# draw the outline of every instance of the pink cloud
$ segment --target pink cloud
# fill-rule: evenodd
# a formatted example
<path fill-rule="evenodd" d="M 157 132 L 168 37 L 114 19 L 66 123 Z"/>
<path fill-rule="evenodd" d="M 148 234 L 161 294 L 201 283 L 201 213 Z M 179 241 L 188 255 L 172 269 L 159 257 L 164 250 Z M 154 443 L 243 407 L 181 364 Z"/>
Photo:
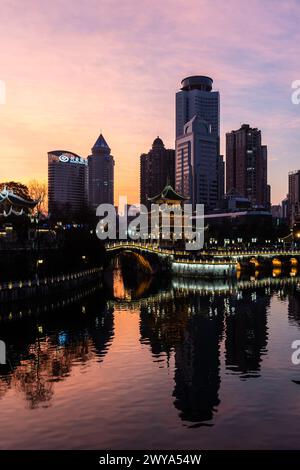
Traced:
<path fill-rule="evenodd" d="M 8 103 L 0 108 L 0 148 L 7 161 L 2 178 L 27 179 L 34 173 L 41 177 L 46 175 L 46 153 L 50 148 L 61 147 L 86 155 L 101 129 L 108 141 L 116 158 L 117 193 L 128 193 L 134 201 L 138 196 L 139 154 L 150 147 L 152 141 L 157 134 L 161 135 L 167 146 L 174 146 L 174 96 L 182 78 L 190 74 L 201 73 L 211 75 L 221 93 L 222 132 L 236 128 L 242 121 L 263 128 L 265 141 L 270 147 L 270 172 L 276 200 L 285 193 L 281 172 L 294 165 L 299 145 L 295 145 L 299 120 L 290 106 L 289 89 L 291 81 L 300 77 L 297 48 L 300 38 L 298 26 L 300 13 L 297 2 L 252 1 L 247 4 L 239 1 L 195 0 L 189 2 L 169 0 L 164 2 L 142 1 L 55 1 L 48 3 L 37 1 L 5 1 L 1 3 L 0 49 L 2 78 L 7 83 Z M 281 175 L 271 167 L 273 153 L 277 155 Z M 132 175 L 133 185 L 128 185 L 128 170 Z M 283 139 L 291 139 L 292 145 L 286 146 Z"/>

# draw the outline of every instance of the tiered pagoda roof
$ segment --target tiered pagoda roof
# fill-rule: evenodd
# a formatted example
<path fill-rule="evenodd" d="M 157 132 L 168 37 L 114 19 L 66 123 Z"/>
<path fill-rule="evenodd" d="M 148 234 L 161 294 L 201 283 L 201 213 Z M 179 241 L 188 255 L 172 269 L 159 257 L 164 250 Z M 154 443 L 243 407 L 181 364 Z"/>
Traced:
<path fill-rule="evenodd" d="M 26 199 L 16 194 L 11 190 L 5 187 L 0 191 L 0 216 L 8 217 L 12 214 L 17 215 L 21 215 L 29 210 L 34 208 L 38 204 L 39 200 Z"/>
<path fill-rule="evenodd" d="M 161 193 L 153 197 L 147 199 L 151 202 L 154 203 L 162 203 L 177 204 L 186 200 L 186 198 L 175 191 L 172 186 L 168 184 L 165 187 L 161 192 Z"/>

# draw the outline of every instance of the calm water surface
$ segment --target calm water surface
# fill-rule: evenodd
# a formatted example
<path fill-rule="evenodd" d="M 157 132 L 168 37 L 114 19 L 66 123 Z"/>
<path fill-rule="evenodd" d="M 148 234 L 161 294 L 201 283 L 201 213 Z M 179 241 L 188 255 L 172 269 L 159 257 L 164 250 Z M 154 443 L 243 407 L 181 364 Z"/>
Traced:
<path fill-rule="evenodd" d="M 152 287 L 147 279 L 133 289 L 125 287 L 120 272 L 115 272 L 113 292 L 94 288 L 43 304 L 20 309 L 15 305 L 11 312 L 1 305 L 0 338 L 7 342 L 9 365 L 0 367 L 0 449 L 126 449 L 153 448 L 236 449 L 240 448 L 281 449 L 299 448 L 300 420 L 300 367 L 291 363 L 291 343 L 300 337 L 300 281 L 297 277 L 243 282 L 230 286 L 222 282 L 213 284 L 187 279 L 173 279 L 163 288 Z"/>

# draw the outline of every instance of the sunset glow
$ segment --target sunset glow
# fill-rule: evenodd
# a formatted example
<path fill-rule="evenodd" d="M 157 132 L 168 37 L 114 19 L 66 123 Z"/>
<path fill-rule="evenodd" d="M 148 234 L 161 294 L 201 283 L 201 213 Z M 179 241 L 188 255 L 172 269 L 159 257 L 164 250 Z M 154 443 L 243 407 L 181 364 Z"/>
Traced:
<path fill-rule="evenodd" d="M 0 33 L 1 67 L 0 79 L 6 83 L 6 103 L 0 106 L 0 146 L 2 158 L 2 179 L 27 181 L 33 177 L 43 179 L 47 176 L 47 151 L 60 148 L 73 151 L 86 157 L 99 134 L 103 133 L 111 148 L 116 162 L 115 201 L 122 194 L 127 194 L 131 203 L 137 202 L 139 191 L 139 155 L 149 150 L 155 136 L 160 135 L 168 147 L 174 148 L 174 132 L 175 94 L 183 77 L 193 74 L 204 74 L 214 78 L 214 87 L 221 92 L 221 122 L 222 150 L 224 154 L 224 134 L 245 122 L 262 129 L 263 139 L 269 150 L 269 179 L 272 186 L 272 202 L 276 203 L 283 199 L 287 191 L 287 170 L 298 169 L 300 108 L 291 102 L 291 83 L 300 78 L 298 45 L 300 40 L 299 23 L 300 10 L 298 1 L 272 1 L 244 3 L 233 0 L 226 2 L 218 1 L 192 0 L 186 9 L 186 2 L 179 0 L 156 2 L 146 0 L 118 2 L 114 0 L 64 1 L 43 2 L 32 0 L 26 2 L 2 0 L 1 5 L 1 29 Z"/>

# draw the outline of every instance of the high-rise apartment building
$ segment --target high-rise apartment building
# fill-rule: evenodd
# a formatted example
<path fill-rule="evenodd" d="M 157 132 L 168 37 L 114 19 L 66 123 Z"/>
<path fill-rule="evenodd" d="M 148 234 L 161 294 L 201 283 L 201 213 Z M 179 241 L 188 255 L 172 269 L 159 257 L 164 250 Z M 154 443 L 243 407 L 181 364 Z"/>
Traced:
<path fill-rule="evenodd" d="M 300 170 L 296 170 L 289 173 L 288 178 L 288 219 L 291 227 L 295 224 L 300 222 Z"/>
<path fill-rule="evenodd" d="M 226 192 L 236 191 L 240 195 L 249 199 L 253 207 L 262 207 L 270 209 L 270 187 L 267 183 L 267 146 L 261 144 L 261 131 L 256 128 L 252 128 L 247 124 L 243 124 L 240 129 L 231 132 L 226 134 Z"/>
<path fill-rule="evenodd" d="M 88 169 L 87 164 L 87 160 L 70 151 L 56 150 L 48 153 L 48 210 L 50 215 L 54 215 L 67 217 L 77 214 L 87 206 Z"/>
<path fill-rule="evenodd" d="M 95 143 L 92 149 L 92 154 L 88 158 L 89 180 L 89 205 L 91 209 L 96 210 L 99 205 L 105 203 L 114 204 L 114 159 L 111 154 L 111 150 L 108 145 L 102 134 L 101 134 Z"/>
<path fill-rule="evenodd" d="M 205 205 L 205 212 L 211 211 L 219 207 L 224 193 L 224 167 L 223 158 L 220 154 L 220 100 L 219 91 L 212 91 L 213 80 L 205 76 L 191 76 L 182 80 L 180 91 L 176 93 L 176 190 L 188 198 L 195 208 L 196 203 Z"/>
<path fill-rule="evenodd" d="M 153 142 L 151 150 L 147 153 L 140 156 L 140 202 L 149 208 L 150 204 L 147 199 L 155 196 L 161 192 L 167 184 L 168 184 L 174 187 L 175 181 L 175 151 L 172 149 L 166 149 L 162 140 L 158 136 Z"/>

